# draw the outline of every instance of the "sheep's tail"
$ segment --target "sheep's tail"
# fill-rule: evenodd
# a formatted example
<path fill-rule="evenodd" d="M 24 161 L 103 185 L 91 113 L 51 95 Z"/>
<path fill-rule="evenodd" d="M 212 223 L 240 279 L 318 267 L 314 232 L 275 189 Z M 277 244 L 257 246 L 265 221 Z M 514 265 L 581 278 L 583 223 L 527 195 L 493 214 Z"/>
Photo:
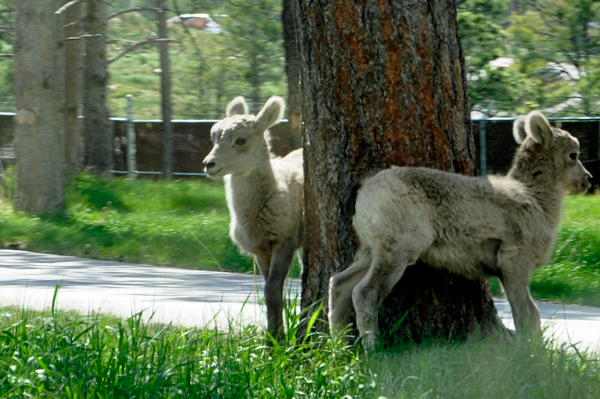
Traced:
<path fill-rule="evenodd" d="M 367 180 L 376 174 L 377 174 L 378 170 L 373 170 L 366 173 L 355 179 L 355 180 L 348 191 L 347 195 L 343 204 L 344 214 L 345 212 L 346 217 L 351 218 L 355 215 L 355 209 L 356 199 L 359 191 Z"/>

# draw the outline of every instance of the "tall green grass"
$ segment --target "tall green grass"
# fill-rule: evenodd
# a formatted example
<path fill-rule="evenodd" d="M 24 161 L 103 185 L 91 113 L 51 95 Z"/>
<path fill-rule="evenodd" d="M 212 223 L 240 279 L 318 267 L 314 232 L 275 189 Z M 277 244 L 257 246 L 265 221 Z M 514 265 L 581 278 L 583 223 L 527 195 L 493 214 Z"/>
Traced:
<path fill-rule="evenodd" d="M 596 398 L 600 388 L 600 364 L 598 356 L 554 345 L 550 340 L 538 347 L 505 342 L 494 337 L 482 342 L 462 344 L 431 344 L 418 347 L 404 346 L 366 356 L 352 347 L 321 333 L 298 338 L 300 316 L 293 313 L 289 319 L 287 340 L 271 347 L 266 345 L 262 333 L 254 326 L 241 325 L 233 319 L 225 330 L 188 328 L 143 322 L 141 313 L 124 320 L 95 315 L 83 316 L 70 312 L 59 312 L 53 309 L 42 313 L 18 309 L 0 310 L 0 397 L 5 398 L 251 398 L 478 398 L 543 398 L 547 399 Z"/>

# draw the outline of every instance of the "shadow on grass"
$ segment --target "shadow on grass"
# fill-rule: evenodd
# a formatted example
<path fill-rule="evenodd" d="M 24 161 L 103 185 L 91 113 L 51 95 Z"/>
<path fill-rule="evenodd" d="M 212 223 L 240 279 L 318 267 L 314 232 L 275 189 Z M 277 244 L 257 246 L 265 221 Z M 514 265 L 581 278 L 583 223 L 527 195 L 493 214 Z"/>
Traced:
<path fill-rule="evenodd" d="M 76 196 L 77 194 L 82 197 L 86 204 L 97 210 L 101 210 L 106 207 L 110 207 L 122 212 L 126 212 L 130 210 L 125 204 L 114 184 L 111 182 L 90 174 L 82 173 L 77 178 L 73 185 L 69 186 L 72 195 Z"/>

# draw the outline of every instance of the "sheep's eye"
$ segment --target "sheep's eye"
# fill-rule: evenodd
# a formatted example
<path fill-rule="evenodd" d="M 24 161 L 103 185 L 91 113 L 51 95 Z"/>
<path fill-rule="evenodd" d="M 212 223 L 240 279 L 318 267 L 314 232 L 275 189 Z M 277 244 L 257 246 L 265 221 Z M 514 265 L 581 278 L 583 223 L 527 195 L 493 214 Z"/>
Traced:
<path fill-rule="evenodd" d="M 571 160 L 576 160 L 578 156 L 578 154 L 576 153 L 570 153 L 569 156 Z"/>
<path fill-rule="evenodd" d="M 241 145 L 245 144 L 247 140 L 244 138 L 240 137 L 236 139 L 235 144 L 237 145 Z"/>

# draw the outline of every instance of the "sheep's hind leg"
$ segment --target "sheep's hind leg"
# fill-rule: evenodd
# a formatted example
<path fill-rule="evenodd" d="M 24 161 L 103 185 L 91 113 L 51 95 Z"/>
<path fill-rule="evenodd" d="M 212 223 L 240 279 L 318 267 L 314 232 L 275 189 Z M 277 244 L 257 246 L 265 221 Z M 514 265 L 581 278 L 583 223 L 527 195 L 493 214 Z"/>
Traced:
<path fill-rule="evenodd" d="M 355 262 L 346 269 L 330 278 L 329 291 L 329 321 L 331 334 L 338 333 L 345 325 L 349 321 L 348 318 L 352 312 L 353 303 L 352 302 L 352 290 L 365 275 L 371 262 L 370 250 L 360 248 L 357 253 Z"/>
<path fill-rule="evenodd" d="M 414 236 L 405 240 L 394 240 L 386 245 L 381 245 L 378 249 L 380 253 L 374 253 L 370 268 L 366 275 L 356 286 L 353 291 L 352 297 L 356 314 L 357 327 L 362 338 L 365 348 L 373 348 L 379 335 L 378 314 L 378 307 L 400 279 L 408 266 L 414 264 L 423 250 L 428 247 L 426 239 L 416 241 Z M 404 251 L 398 247 L 405 247 Z M 392 247 L 396 250 L 388 250 Z"/>
<path fill-rule="evenodd" d="M 266 256 L 260 256 L 256 255 L 254 259 L 265 281 L 269 279 L 269 273 L 271 265 L 271 257 L 270 255 Z"/>
<path fill-rule="evenodd" d="M 387 285 L 393 286 L 401 277 L 405 270 L 407 265 L 401 266 L 396 266 L 373 259 L 373 265 L 366 275 L 354 288 L 352 294 L 352 298 L 356 314 L 356 324 L 363 341 L 364 348 L 371 349 L 374 347 L 379 335 L 378 312 L 378 307 L 391 290 Z M 392 280 L 394 284 L 389 284 Z"/>
<path fill-rule="evenodd" d="M 268 331 L 275 339 L 280 340 L 284 335 L 283 310 L 283 294 L 284 282 L 292 262 L 295 251 L 294 245 L 290 243 L 284 243 L 274 247 L 271 259 L 271 265 L 269 273 L 265 283 L 264 292 L 265 302 L 267 310 Z"/>

